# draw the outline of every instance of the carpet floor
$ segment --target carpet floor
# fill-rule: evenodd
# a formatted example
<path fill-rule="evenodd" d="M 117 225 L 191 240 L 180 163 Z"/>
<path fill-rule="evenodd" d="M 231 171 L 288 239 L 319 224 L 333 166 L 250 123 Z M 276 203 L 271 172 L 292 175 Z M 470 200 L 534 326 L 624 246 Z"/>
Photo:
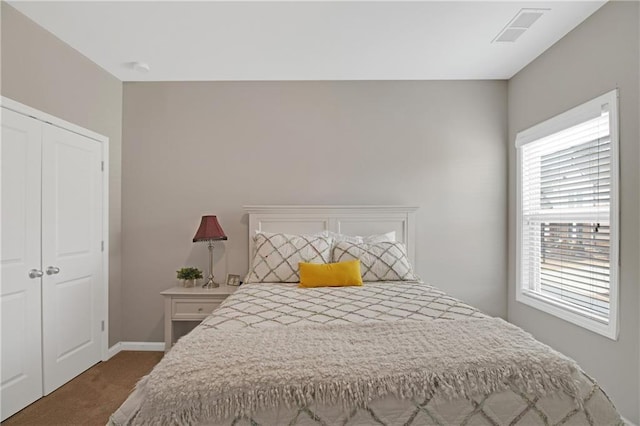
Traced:
<path fill-rule="evenodd" d="M 1 426 L 20 425 L 72 425 L 105 426 L 109 417 L 124 401 L 133 389 L 138 380 L 149 372 L 160 360 L 164 352 L 123 351 L 105 362 L 100 362 L 50 394 L 38 400 L 3 422 Z"/>

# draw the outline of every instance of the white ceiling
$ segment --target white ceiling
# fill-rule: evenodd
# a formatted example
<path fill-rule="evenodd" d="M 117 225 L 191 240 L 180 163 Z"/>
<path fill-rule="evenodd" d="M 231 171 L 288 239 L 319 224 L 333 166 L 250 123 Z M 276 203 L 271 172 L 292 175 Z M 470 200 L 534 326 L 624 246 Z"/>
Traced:
<path fill-rule="evenodd" d="M 439 79 L 508 79 L 603 5 L 607 1 L 527 1 L 371 2 L 367 1 L 301 2 L 165 2 L 161 1 L 69 2 L 48 1 L 42 2 L 10 1 L 11 5 L 123 81 L 292 80 L 394 80 Z M 550 9 L 514 43 L 492 43 L 493 39 L 522 8 Z M 130 64 L 133 60 L 147 62 L 151 69 L 147 74 L 134 71 Z"/>

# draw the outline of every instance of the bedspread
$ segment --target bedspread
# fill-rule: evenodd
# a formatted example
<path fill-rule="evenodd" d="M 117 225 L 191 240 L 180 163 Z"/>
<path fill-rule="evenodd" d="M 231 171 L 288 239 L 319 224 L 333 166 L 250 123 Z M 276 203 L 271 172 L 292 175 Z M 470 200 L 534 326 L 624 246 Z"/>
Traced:
<path fill-rule="evenodd" d="M 166 358 L 167 362 L 180 366 L 180 356 L 187 363 L 188 354 L 204 353 L 209 357 L 226 357 L 225 339 L 234 334 L 275 335 L 285 326 L 288 332 L 298 332 L 311 338 L 311 330 L 329 331 L 340 337 L 340 327 L 352 328 L 368 324 L 392 328 L 392 322 L 404 322 L 396 328 L 410 339 L 418 339 L 405 330 L 415 324 L 423 324 L 425 330 L 433 330 L 440 324 L 452 323 L 454 328 L 446 327 L 453 341 L 458 337 L 454 326 L 466 327 L 470 323 L 490 324 L 494 321 L 474 308 L 429 285 L 403 282 L 368 283 L 362 287 L 300 289 L 290 284 L 245 284 L 189 335 L 179 341 Z M 230 410 L 236 413 L 221 421 L 211 408 L 206 416 L 163 417 L 163 423 L 180 424 L 323 425 L 342 424 L 422 425 L 487 424 L 493 425 L 564 424 L 612 425 L 622 424 L 619 416 L 608 398 L 595 382 L 579 371 L 573 371 L 573 393 L 566 390 L 545 395 L 514 381 L 503 381 L 503 386 L 489 390 L 481 386 L 476 393 L 462 392 L 455 393 L 433 392 L 435 382 L 424 382 L 432 388 L 413 393 L 391 392 L 373 396 L 365 403 L 347 404 L 320 398 L 291 398 L 276 408 L 263 404 L 248 410 Z M 111 419 L 111 424 L 153 424 L 153 410 L 146 412 L 140 407 L 150 406 L 152 388 L 145 388 L 146 380 L 156 379 L 156 385 L 162 386 L 162 376 L 151 373 Z M 169 371 L 179 375 L 179 381 L 166 380 L 167 392 L 180 393 L 192 403 L 207 386 L 198 388 L 195 393 L 188 391 L 190 379 L 202 382 L 203 376 L 177 368 Z M 402 351 L 410 345 L 405 341 L 387 349 L 390 353 Z M 199 399 L 196 404 L 207 405 L 206 399 Z M 195 368 L 200 372 L 206 363 Z M 282 367 L 285 371 L 288 365 L 283 361 Z M 377 368 L 370 359 L 370 368 Z M 212 373 L 211 380 L 216 381 L 216 375 Z M 255 356 L 255 352 L 248 352 L 249 356 Z M 451 350 L 453 357 L 460 356 Z M 217 336 L 221 344 L 216 346 Z"/>
<path fill-rule="evenodd" d="M 347 324 L 369 322 L 386 322 L 404 320 L 416 320 L 479 318 L 487 317 L 477 309 L 454 298 L 434 287 L 425 284 L 413 282 L 383 282 L 379 283 L 367 283 L 361 287 L 328 287 L 309 289 L 297 288 L 296 284 L 245 284 L 218 308 L 215 313 L 203 322 L 202 327 L 226 330 L 247 327 L 257 328 L 301 324 Z"/>

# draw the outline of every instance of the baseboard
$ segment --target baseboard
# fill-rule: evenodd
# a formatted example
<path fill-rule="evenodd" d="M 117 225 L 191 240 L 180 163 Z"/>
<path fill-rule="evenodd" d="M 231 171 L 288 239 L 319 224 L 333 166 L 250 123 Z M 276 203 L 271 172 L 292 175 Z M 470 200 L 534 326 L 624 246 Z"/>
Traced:
<path fill-rule="evenodd" d="M 164 351 L 165 346 L 165 342 L 120 342 L 121 346 L 122 346 L 121 351 Z"/>
<path fill-rule="evenodd" d="M 104 358 L 103 361 L 106 361 L 118 353 L 122 350 L 122 346 L 121 342 L 117 342 L 117 343 L 110 347 L 107 352 L 107 356 L 105 360 Z"/>
<path fill-rule="evenodd" d="M 636 425 L 627 419 L 623 417 L 621 417 L 626 426 L 636 426 Z"/>
<path fill-rule="evenodd" d="M 108 359 L 112 357 L 121 351 L 156 351 L 163 352 L 165 348 L 165 342 L 124 342 L 119 342 L 110 347 L 108 351 Z"/>

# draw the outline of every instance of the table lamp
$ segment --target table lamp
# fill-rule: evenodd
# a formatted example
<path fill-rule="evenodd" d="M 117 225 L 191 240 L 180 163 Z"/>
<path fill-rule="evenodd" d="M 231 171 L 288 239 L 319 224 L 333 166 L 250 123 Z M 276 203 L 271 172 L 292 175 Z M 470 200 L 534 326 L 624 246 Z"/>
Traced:
<path fill-rule="evenodd" d="M 210 259 L 208 281 L 202 286 L 206 288 L 215 288 L 220 286 L 214 282 L 213 251 L 213 241 L 228 240 L 215 215 L 202 216 L 200 225 L 193 239 L 193 242 L 199 242 L 204 241 L 208 242 L 208 247 Z"/>

